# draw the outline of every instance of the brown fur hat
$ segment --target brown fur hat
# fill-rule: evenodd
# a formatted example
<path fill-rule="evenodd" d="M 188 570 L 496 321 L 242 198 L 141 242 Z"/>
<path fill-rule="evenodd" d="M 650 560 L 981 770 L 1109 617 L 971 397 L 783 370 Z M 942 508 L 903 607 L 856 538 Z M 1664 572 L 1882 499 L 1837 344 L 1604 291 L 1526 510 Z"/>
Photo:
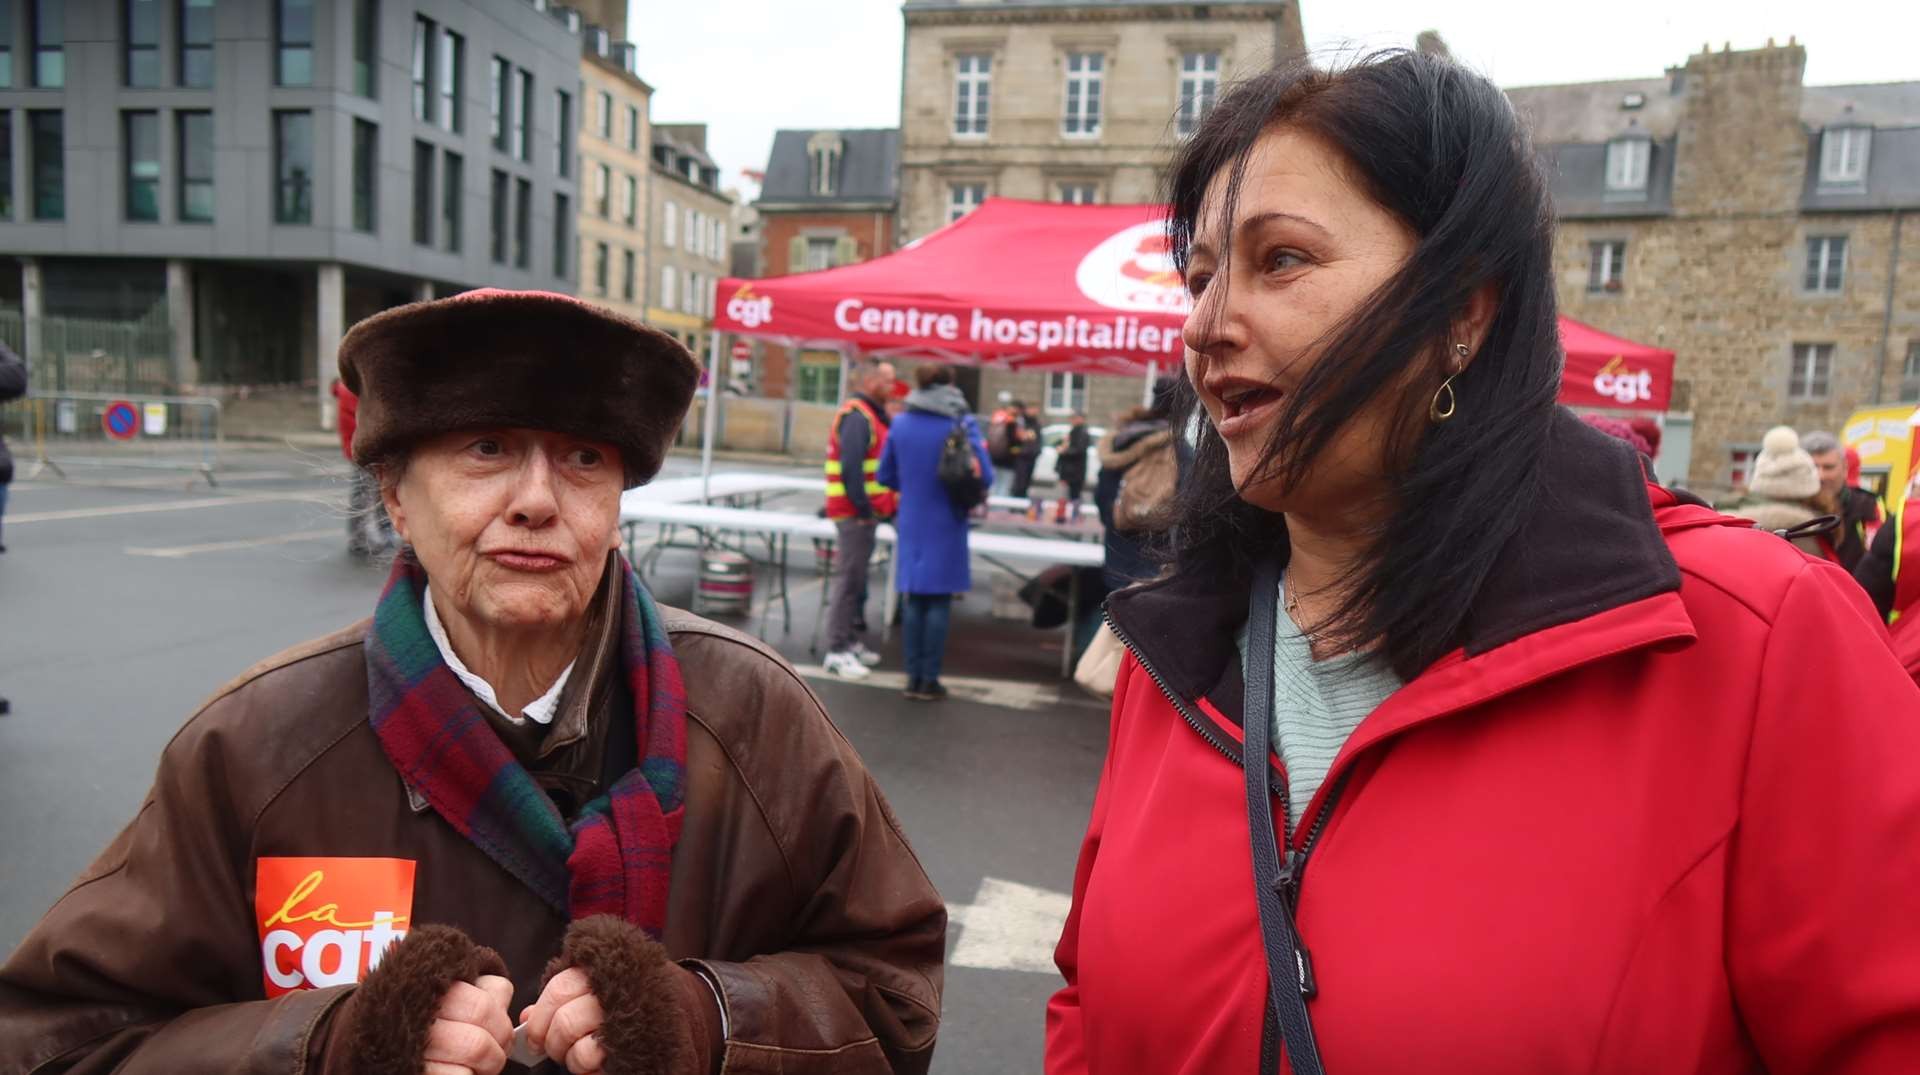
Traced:
<path fill-rule="evenodd" d="M 691 403 L 699 374 L 698 363 L 679 342 L 662 332 L 577 299 L 557 293 L 484 289 L 388 310 L 355 325 L 342 342 L 337 363 L 343 383 L 360 398 L 351 455 L 362 466 L 390 460 L 420 440 L 462 428 L 523 427 L 575 434 L 618 446 L 630 488 L 653 478 Z"/>

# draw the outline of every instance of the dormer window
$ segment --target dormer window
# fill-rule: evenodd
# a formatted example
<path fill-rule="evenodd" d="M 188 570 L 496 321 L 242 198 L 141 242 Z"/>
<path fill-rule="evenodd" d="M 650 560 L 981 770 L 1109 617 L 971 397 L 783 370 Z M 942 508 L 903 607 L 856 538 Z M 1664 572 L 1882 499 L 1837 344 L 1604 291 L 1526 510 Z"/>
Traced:
<path fill-rule="evenodd" d="M 1829 127 L 1822 136 L 1820 184 L 1824 186 L 1856 186 L 1864 184 L 1867 172 L 1872 133 L 1872 128 L 1863 126 Z"/>
<path fill-rule="evenodd" d="M 1636 130 L 1611 140 L 1607 145 L 1605 186 L 1609 195 L 1625 195 L 1645 192 L 1648 185 L 1651 139 Z"/>
<path fill-rule="evenodd" d="M 843 151 L 843 143 L 839 136 L 831 132 L 820 132 L 810 139 L 808 145 L 809 173 L 808 189 L 813 195 L 828 197 L 835 195 L 837 188 L 837 178 Z"/>

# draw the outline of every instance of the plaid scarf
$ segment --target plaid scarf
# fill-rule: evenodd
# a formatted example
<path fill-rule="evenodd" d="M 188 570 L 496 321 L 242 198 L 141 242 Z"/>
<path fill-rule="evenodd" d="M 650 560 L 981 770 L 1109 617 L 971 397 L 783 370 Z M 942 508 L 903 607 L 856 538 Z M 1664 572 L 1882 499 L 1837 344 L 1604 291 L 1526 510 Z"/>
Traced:
<path fill-rule="evenodd" d="M 623 575 L 622 662 L 633 699 L 640 764 L 620 778 L 608 793 L 585 805 L 569 829 L 555 806 L 490 727 L 478 701 L 444 662 L 423 618 L 425 571 L 407 556 L 396 561 L 365 642 L 370 694 L 370 722 L 394 768 L 451 826 L 570 920 L 602 913 L 617 915 L 660 938 L 665 925 L 672 852 L 683 822 L 686 706 L 682 678 L 656 606 L 623 557 L 617 561 Z"/>

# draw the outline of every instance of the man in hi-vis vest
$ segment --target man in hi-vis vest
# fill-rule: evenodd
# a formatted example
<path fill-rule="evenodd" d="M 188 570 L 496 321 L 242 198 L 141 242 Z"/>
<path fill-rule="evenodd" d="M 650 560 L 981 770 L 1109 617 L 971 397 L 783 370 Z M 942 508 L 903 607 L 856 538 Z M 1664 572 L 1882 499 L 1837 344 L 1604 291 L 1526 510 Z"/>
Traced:
<path fill-rule="evenodd" d="M 893 518 L 897 494 L 878 483 L 876 476 L 889 425 L 883 398 L 894 384 L 895 370 L 889 363 L 863 363 L 854 370 L 853 393 L 839 409 L 830 431 L 825 469 L 827 486 L 826 515 L 836 523 L 837 543 L 829 606 L 829 649 L 823 667 L 842 678 L 859 680 L 881 659 L 861 641 L 866 583 L 878 522 Z"/>

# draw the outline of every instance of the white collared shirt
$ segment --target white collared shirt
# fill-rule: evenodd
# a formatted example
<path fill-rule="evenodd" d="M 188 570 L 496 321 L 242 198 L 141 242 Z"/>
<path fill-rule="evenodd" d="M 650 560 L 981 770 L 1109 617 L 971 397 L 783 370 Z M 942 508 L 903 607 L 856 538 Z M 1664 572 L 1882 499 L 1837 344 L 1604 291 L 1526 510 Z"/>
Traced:
<path fill-rule="evenodd" d="M 509 714 L 500 706 L 493 686 L 469 670 L 454 651 L 436 610 L 429 586 L 423 600 L 426 625 L 444 661 L 454 673 L 480 700 L 513 723 L 519 724 L 529 719 L 541 725 L 550 725 L 555 716 L 561 695 L 576 662 L 570 662 L 547 691 L 529 704 L 520 716 Z"/>

